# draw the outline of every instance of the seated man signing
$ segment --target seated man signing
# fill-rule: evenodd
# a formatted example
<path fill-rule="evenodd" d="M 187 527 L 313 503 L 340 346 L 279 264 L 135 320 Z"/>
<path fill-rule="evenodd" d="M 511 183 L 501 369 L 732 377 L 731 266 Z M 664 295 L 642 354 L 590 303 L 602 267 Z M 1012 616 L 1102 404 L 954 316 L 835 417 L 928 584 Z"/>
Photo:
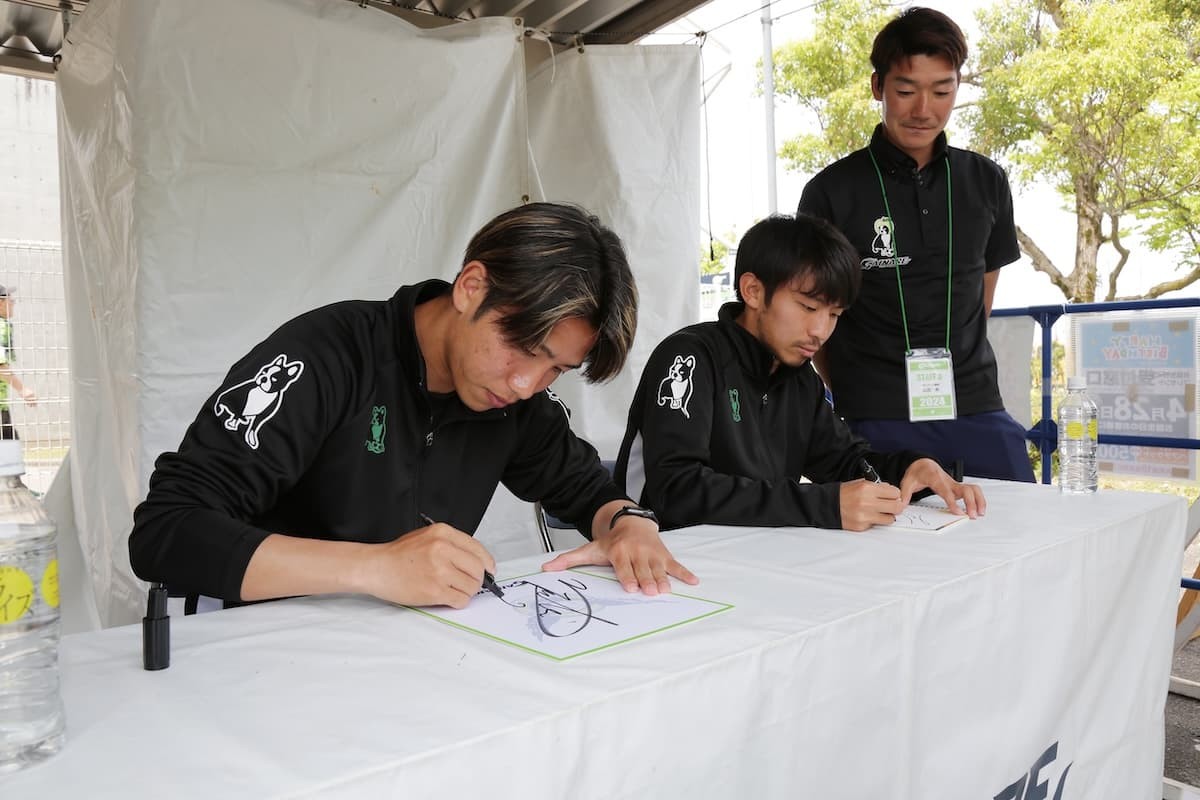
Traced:
<path fill-rule="evenodd" d="M 519 207 L 494 218 L 472 238 L 455 281 L 430 280 L 400 288 L 390 300 L 341 302 L 306 313 L 284 324 L 235 364 L 190 425 L 178 449 L 157 459 L 148 495 L 136 510 L 128 548 L 137 576 L 233 603 L 297 595 L 358 591 L 401 604 L 465 606 L 480 589 L 486 570 L 495 571 L 494 558 L 472 537 L 498 484 L 575 524 L 592 541 L 547 563 L 550 570 L 585 564 L 611 564 L 626 591 L 669 592 L 669 575 L 694 584 L 697 579 L 667 552 L 653 520 L 625 510 L 637 507 L 617 489 L 591 446 L 571 433 L 565 408 L 547 388 L 563 372 L 580 367 L 591 382 L 617 375 L 635 338 L 637 289 L 619 238 L 594 217 L 573 206 L 539 203 Z"/>
<path fill-rule="evenodd" d="M 932 459 L 915 452 L 876 453 L 834 414 L 810 360 L 835 328 L 839 314 L 854 301 L 860 282 L 860 268 L 854 249 L 830 223 L 803 214 L 797 218 L 774 216 L 755 224 L 742 239 L 736 255 L 735 282 L 738 300 L 721 307 L 718 321 L 688 326 L 665 339 L 650 357 L 633 402 L 616 469 L 617 482 L 656 513 L 663 529 L 699 524 L 806 526 L 862 531 L 876 524 L 890 524 L 917 491 L 929 488 L 955 511 L 974 517 L 986 510 L 983 494 L 978 486 L 956 482 Z"/>

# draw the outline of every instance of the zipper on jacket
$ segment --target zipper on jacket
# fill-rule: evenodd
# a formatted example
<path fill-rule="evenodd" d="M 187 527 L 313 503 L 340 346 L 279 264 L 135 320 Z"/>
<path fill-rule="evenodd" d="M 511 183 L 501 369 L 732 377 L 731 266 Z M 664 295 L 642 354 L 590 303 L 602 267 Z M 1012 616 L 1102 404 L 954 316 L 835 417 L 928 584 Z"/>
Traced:
<path fill-rule="evenodd" d="M 427 424 L 428 432 L 425 437 L 425 447 L 418 454 L 418 462 L 413 477 L 413 497 L 414 507 L 413 511 L 420 524 L 425 524 L 422 515 L 428 512 L 423 511 L 424 503 L 422 496 L 422 478 L 425 467 L 426 450 L 432 445 L 434 419 L 429 399 L 427 393 L 423 397 L 426 406 L 427 414 Z M 423 376 L 417 380 L 418 389 L 425 394 L 425 382 Z"/>
<path fill-rule="evenodd" d="M 434 426 L 434 418 L 430 416 L 428 422 L 429 430 L 425 437 L 425 447 L 427 448 L 432 446 L 437 431 L 447 423 L 444 422 Z M 449 420 L 449 424 L 466 423 L 485 421 L 474 418 L 461 418 Z M 499 418 L 507 418 L 507 410 L 500 410 Z"/>
<path fill-rule="evenodd" d="M 427 418 L 428 431 L 424 437 L 424 446 L 419 453 L 418 464 L 414 478 L 414 497 L 419 506 L 414 510 L 419 515 L 423 512 L 419 505 L 422 501 L 421 496 L 421 479 L 426 467 L 426 462 L 436 434 L 439 429 L 447 424 L 465 423 L 480 421 L 472 418 L 460 419 L 452 419 L 447 422 L 444 418 L 442 422 L 435 425 L 435 421 L 431 412 Z M 507 411 L 501 411 L 500 417 L 507 417 Z"/>

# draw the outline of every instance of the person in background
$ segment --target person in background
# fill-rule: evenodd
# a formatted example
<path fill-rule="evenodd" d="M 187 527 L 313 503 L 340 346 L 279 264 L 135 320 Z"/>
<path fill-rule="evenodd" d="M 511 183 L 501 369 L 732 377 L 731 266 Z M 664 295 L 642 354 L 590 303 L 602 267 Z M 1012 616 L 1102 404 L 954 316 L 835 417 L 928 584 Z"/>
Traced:
<path fill-rule="evenodd" d="M 871 52 L 873 97 L 881 103 L 882 119 L 868 145 L 825 168 L 805 186 L 797 211 L 829 219 L 855 245 L 862 274 L 862 291 L 815 362 L 832 392 L 836 408 L 854 431 L 882 449 L 916 449 L 930 454 L 947 464 L 960 460 L 967 475 L 1033 482 L 1024 428 L 1004 410 L 998 384 L 996 360 L 987 338 L 987 323 L 1001 267 L 1019 259 L 1011 192 L 1003 169 L 983 155 L 949 146 L 944 131 L 954 106 L 968 47 L 960 28 L 944 14 L 925 8 L 909 8 L 887 24 L 877 35 Z"/>
<path fill-rule="evenodd" d="M 37 402 L 36 394 L 32 388 L 24 383 L 14 371 L 14 363 L 16 359 L 14 348 L 13 329 L 11 320 L 15 299 L 10 288 L 0 285 L 0 439 L 19 439 L 12 421 L 9 404 L 9 390 L 10 386 L 29 406 L 36 406 Z"/>
<path fill-rule="evenodd" d="M 735 264 L 736 302 L 724 304 L 717 320 L 686 327 L 666 338 L 652 353 L 635 394 L 615 471 L 618 483 L 642 503 L 655 511 L 664 529 L 700 524 L 822 527 L 861 531 L 875 525 L 889 525 L 917 492 L 932 488 L 954 512 L 975 517 L 987 507 L 980 487 L 954 481 L 937 462 L 916 451 L 881 453 L 849 430 L 826 401 L 822 382 L 810 363 L 855 299 L 861 278 L 854 249 L 832 225 L 812 216 L 773 216 L 752 226 L 739 243 Z"/>
<path fill-rule="evenodd" d="M 495 559 L 472 537 L 499 483 L 526 501 L 540 500 L 550 513 L 577 526 L 590 542 L 546 563 L 547 570 L 610 563 L 624 589 L 653 595 L 670 590 L 669 576 L 694 584 L 698 579 L 667 552 L 652 516 L 617 489 L 593 447 L 572 434 L 565 406 L 547 387 L 564 372 L 580 369 L 590 382 L 606 380 L 620 372 L 634 339 L 638 299 L 633 277 L 618 236 L 577 206 L 535 202 L 500 214 L 473 236 L 454 282 L 431 280 L 400 288 L 390 300 L 340 302 L 304 314 L 283 325 L 237 362 L 201 408 L 177 449 L 157 459 L 146 499 L 136 508 L 128 549 L 135 574 L 180 591 L 224 599 L 228 604 L 298 595 L 355 591 L 400 604 L 465 606 L 479 590 Z"/>

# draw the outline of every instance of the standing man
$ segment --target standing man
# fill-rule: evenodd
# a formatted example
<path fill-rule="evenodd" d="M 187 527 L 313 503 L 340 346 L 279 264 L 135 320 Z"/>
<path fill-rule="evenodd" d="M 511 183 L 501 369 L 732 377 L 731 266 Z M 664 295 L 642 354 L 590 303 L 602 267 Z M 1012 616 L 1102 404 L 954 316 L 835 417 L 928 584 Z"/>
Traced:
<path fill-rule="evenodd" d="M 891 523 L 916 492 L 930 488 L 955 512 L 977 517 L 987 507 L 980 487 L 955 481 L 935 461 L 916 452 L 882 453 L 852 433 L 826 402 L 822 382 L 810 363 L 857 295 L 861 275 L 854 250 L 836 228 L 820 219 L 802 214 L 795 219 L 776 215 L 751 226 L 738 245 L 735 268 L 736 301 L 721 307 L 718 321 L 689 326 L 667 337 L 650 356 L 634 398 L 614 474 L 632 496 L 655 511 L 664 529 L 700 524 L 824 527 L 857 531 Z"/>
<path fill-rule="evenodd" d="M 19 439 L 11 418 L 8 394 L 9 387 L 15 390 L 25 402 L 31 406 L 36 406 L 37 398 L 32 388 L 24 384 L 12 369 L 16 357 L 13 348 L 13 333 L 11 319 L 14 300 L 10 289 L 0 284 L 0 439 Z"/>
<path fill-rule="evenodd" d="M 814 361 L 833 393 L 836 409 L 858 434 L 880 449 L 912 449 L 930 453 L 944 463 L 962 461 L 966 475 L 1033 482 L 1024 429 L 1004 409 L 998 385 L 996 360 L 987 338 L 987 320 L 1001 267 L 1019 259 L 1010 188 L 1002 168 L 977 153 L 948 146 L 944 130 L 953 109 L 967 48 L 961 29 L 944 14 L 925 8 L 910 8 L 891 21 L 877 35 L 871 52 L 873 96 L 882 104 L 882 118 L 868 146 L 828 166 L 805 186 L 798 210 L 828 219 L 846 235 L 857 251 L 862 271 L 862 294 Z"/>
<path fill-rule="evenodd" d="M 666 551 L 653 516 L 620 493 L 592 447 L 572 434 L 564 406 L 547 388 L 562 373 L 579 368 L 590 382 L 618 374 L 633 342 L 637 309 L 637 291 L 619 239 L 594 217 L 574 206 L 538 202 L 500 214 L 473 236 L 455 281 L 430 280 L 402 288 L 389 300 L 343 302 L 317 309 L 285 323 L 238 362 L 200 410 L 177 451 L 158 458 L 146 500 L 136 509 L 129 545 L 133 571 L 146 580 L 235 603 L 298 595 L 356 591 L 401 604 L 466 606 L 496 562 L 473 535 L 498 484 L 577 526 L 590 542 L 545 564 L 551 570 L 586 564 L 611 564 L 626 591 L 669 592 L 669 575 L 695 584 L 698 580 Z"/>

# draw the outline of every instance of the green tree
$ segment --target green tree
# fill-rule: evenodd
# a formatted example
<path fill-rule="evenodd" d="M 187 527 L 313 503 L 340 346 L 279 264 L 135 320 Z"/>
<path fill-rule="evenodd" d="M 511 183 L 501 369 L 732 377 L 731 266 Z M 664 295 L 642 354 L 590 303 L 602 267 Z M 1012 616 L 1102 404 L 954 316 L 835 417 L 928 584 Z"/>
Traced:
<path fill-rule="evenodd" d="M 875 34 L 897 10 L 887 0 L 828 0 L 818 5 L 813 36 L 808 39 L 786 43 L 773 54 L 776 94 L 792 100 L 810 112 L 816 121 L 815 130 L 798 134 L 784 143 L 780 154 L 792 168 L 806 172 L 815 172 L 837 158 L 866 144 L 880 116 L 871 99 L 869 53 Z"/>
<path fill-rule="evenodd" d="M 1051 384 L 1055 386 L 1063 386 L 1066 382 L 1065 359 L 1065 345 L 1057 340 L 1052 340 L 1051 371 Z M 1040 414 L 1041 398 L 1040 386 L 1042 378 L 1042 346 L 1035 347 L 1033 358 L 1031 362 L 1031 376 L 1035 401 L 1033 407 L 1035 420 Z"/>
<path fill-rule="evenodd" d="M 1200 280 L 1200 13 L 1194 0 L 1001 0 L 979 15 L 981 33 L 964 74 L 964 83 L 978 87 L 978 99 L 960 109 L 958 119 L 967 129 L 970 146 L 1010 167 L 1014 183 L 1046 182 L 1054 186 L 1077 217 L 1075 256 L 1070 270 L 1055 263 L 1026 231 L 1017 228 L 1021 248 L 1070 302 L 1128 299 L 1117 291 L 1119 279 L 1131 257 L 1126 236 L 1139 231 L 1150 250 L 1180 254 L 1175 275 L 1140 296 L 1153 298 Z M 810 171 L 864 143 L 877 117 L 870 97 L 868 56 L 871 37 L 896 8 L 880 0 L 837 0 L 819 6 L 815 38 L 781 48 L 776 57 L 776 83 L 782 92 L 816 113 L 819 133 L 801 135 L 786 143 L 781 152 L 794 168 Z M 1101 292 L 1100 259 L 1102 251 L 1114 261 Z M 847 33 L 838 45 L 820 44 L 840 31 Z M 865 36 L 858 20 L 869 20 Z M 841 67 L 827 62 L 842 57 Z"/>
<path fill-rule="evenodd" d="M 731 238 L 712 237 L 708 247 L 701 248 L 699 265 L 701 274 L 718 274 L 726 269 L 726 259 L 731 249 Z"/>

